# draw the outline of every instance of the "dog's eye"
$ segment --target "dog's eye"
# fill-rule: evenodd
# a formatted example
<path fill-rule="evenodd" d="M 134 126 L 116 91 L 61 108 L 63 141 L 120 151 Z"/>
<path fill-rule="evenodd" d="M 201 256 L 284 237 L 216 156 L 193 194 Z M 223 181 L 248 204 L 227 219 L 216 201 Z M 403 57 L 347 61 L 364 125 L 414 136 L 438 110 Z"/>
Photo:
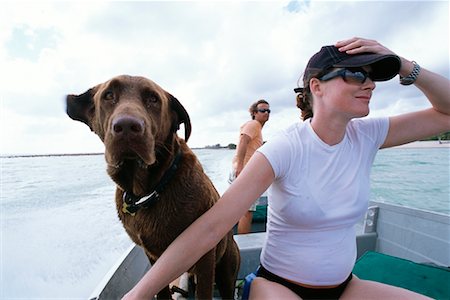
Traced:
<path fill-rule="evenodd" d="M 104 92 L 103 97 L 106 100 L 114 100 L 114 93 L 112 91 L 108 90 Z"/>
<path fill-rule="evenodd" d="M 157 102 L 158 102 L 159 98 L 157 94 L 155 92 L 147 90 L 143 92 L 142 96 L 144 103 L 146 103 L 148 105 L 153 104 Z"/>

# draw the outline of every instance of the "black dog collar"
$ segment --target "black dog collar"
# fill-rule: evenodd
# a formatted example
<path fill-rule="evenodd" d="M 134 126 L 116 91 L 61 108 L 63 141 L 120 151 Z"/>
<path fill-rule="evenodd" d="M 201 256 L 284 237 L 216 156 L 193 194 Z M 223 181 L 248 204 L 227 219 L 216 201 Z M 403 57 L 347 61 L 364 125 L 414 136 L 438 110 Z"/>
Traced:
<path fill-rule="evenodd" d="M 175 173 L 177 169 L 182 156 L 181 152 L 178 152 L 171 165 L 169 169 L 165 172 L 160 181 L 156 186 L 154 190 L 149 194 L 145 196 L 141 197 L 136 196 L 131 192 L 124 191 L 123 198 L 122 212 L 127 213 L 133 216 L 140 208 L 145 207 L 143 208 L 149 207 L 159 199 L 159 196 Z"/>

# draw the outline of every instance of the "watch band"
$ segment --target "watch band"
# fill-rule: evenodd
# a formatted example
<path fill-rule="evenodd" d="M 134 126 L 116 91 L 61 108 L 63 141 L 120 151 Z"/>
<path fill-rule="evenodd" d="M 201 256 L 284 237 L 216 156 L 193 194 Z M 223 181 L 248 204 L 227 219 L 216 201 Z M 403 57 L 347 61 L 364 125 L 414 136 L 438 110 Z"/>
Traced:
<path fill-rule="evenodd" d="M 412 61 L 413 65 L 414 65 L 413 69 L 409 75 L 405 77 L 400 76 L 400 84 L 405 85 L 409 85 L 413 84 L 416 80 L 420 72 L 421 68 L 419 64 L 418 64 L 414 61 Z"/>

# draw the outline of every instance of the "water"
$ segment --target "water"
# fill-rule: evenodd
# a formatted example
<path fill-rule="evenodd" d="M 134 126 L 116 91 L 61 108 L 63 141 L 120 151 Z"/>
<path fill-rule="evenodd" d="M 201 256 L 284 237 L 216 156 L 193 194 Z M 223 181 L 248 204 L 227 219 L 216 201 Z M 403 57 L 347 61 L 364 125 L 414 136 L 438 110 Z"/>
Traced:
<path fill-rule="evenodd" d="M 387 149 L 379 151 L 374 163 L 371 175 L 371 199 L 377 201 L 390 203 L 442 213 L 450 215 L 450 200 L 449 196 L 450 176 L 449 162 L 450 158 L 450 148 L 425 148 L 423 149 Z"/>
<path fill-rule="evenodd" d="M 1 175 L 1 272 L 0 299 L 86 299 L 105 274 L 131 243 L 117 217 L 114 201 L 114 185 L 106 174 L 103 155 L 85 156 L 2 158 Z M 449 148 L 433 149 L 386 149 L 378 153 L 372 172 L 372 199 L 449 214 Z M 225 149 L 215 150 L 200 149 L 195 151 L 220 194 L 228 187 L 227 177 L 233 152 Z"/>

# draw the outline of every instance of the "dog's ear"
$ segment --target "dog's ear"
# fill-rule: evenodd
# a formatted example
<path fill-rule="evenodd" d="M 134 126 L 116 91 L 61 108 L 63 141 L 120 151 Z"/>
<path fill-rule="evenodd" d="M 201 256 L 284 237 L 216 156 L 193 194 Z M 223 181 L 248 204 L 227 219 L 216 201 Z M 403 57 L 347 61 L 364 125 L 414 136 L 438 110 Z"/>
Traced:
<path fill-rule="evenodd" d="M 94 106 L 93 95 L 95 94 L 94 87 L 82 94 L 78 95 L 67 95 L 66 100 L 66 111 L 70 118 L 80 121 L 86 124 L 93 130 L 91 122 L 92 118 L 94 114 L 95 107 Z"/>
<path fill-rule="evenodd" d="M 184 123 L 185 131 L 185 141 L 187 142 L 190 136 L 191 132 L 191 127 L 190 118 L 187 112 L 180 102 L 175 97 L 170 94 L 169 93 L 170 104 L 171 108 L 176 112 L 178 118 L 173 122 L 172 127 L 173 131 L 176 132 L 179 128 L 180 123 Z"/>

